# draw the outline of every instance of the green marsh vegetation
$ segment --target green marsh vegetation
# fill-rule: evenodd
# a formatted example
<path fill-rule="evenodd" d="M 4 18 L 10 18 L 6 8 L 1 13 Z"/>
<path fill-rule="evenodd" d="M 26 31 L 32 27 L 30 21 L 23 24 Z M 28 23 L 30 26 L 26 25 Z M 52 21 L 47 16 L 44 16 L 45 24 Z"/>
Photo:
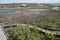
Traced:
<path fill-rule="evenodd" d="M 12 40 L 55 40 L 55 38 L 53 34 L 42 33 L 42 32 L 38 30 L 35 26 L 32 28 L 31 28 L 28 26 L 19 25 L 19 26 L 8 28 L 7 27 L 7 32 L 9 36 L 9 39 Z"/>
<path fill-rule="evenodd" d="M 48 20 L 42 21 L 39 22 L 40 26 L 53 29 L 60 29 L 60 20 L 56 19 L 51 19 L 53 20 L 46 21 Z"/>

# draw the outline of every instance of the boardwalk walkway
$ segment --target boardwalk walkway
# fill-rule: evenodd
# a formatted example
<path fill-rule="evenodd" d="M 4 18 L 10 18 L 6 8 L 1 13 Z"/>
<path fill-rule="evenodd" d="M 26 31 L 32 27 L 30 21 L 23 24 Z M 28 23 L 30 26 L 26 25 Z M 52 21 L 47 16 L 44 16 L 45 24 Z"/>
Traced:
<path fill-rule="evenodd" d="M 2 29 L 0 25 L 0 40 L 7 40 L 6 36 L 3 30 L 3 27 Z"/>

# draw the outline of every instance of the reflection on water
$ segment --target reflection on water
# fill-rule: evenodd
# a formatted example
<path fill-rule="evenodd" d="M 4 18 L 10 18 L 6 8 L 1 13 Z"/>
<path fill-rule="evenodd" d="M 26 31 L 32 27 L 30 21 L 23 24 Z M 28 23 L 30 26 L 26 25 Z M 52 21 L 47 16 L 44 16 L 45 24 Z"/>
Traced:
<path fill-rule="evenodd" d="M 17 9 L 12 10 L 10 9 L 11 10 L 7 9 L 8 10 L 3 9 L 1 11 L 0 9 L 0 14 L 11 14 L 16 13 L 21 11 Z"/>
<path fill-rule="evenodd" d="M 0 9 L 0 14 L 15 14 L 15 13 L 23 11 L 23 10 L 17 9 Z M 34 11 L 32 12 L 36 11 L 39 12 L 37 11 L 42 11 L 47 10 L 49 9 L 25 9 L 24 11 Z"/>

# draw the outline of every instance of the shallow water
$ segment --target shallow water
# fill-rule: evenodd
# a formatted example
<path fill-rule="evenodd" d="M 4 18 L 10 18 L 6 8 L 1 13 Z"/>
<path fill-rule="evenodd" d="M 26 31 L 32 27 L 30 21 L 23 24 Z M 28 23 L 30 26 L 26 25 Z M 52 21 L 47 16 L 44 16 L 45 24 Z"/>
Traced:
<path fill-rule="evenodd" d="M 24 10 L 16 9 L 0 9 L 0 14 L 15 14 L 15 13 L 23 11 Z M 36 11 L 39 12 L 37 11 L 42 11 L 47 10 L 49 9 L 25 9 L 25 11 L 34 11 L 32 12 Z"/>
<path fill-rule="evenodd" d="M 18 12 L 20 12 L 20 10 L 16 9 L 11 10 L 13 9 L 1 9 L 0 12 L 0 14 L 14 14 Z"/>

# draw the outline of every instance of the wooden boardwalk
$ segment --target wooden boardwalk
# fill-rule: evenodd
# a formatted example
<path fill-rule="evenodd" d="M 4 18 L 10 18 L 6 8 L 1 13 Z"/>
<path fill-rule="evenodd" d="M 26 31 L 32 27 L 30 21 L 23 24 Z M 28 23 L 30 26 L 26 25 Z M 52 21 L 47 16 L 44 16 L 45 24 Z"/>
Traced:
<path fill-rule="evenodd" d="M 0 25 L 0 40 L 7 40 L 7 38 L 3 29 L 3 27 L 2 29 Z"/>

